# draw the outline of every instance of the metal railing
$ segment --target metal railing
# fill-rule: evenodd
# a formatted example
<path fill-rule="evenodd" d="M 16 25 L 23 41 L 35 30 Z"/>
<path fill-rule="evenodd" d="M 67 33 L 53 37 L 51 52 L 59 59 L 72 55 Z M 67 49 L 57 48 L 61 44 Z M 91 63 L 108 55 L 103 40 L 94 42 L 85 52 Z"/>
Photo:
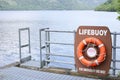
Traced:
<path fill-rule="evenodd" d="M 113 37 L 112 50 L 112 59 L 113 65 L 111 66 L 114 66 L 110 68 L 114 71 L 113 72 L 112 75 L 116 75 L 116 70 L 120 70 L 120 68 L 117 68 L 116 65 L 117 65 L 116 62 L 120 62 L 120 60 L 117 60 L 116 58 L 117 54 L 116 50 L 119 49 L 120 49 L 120 46 L 117 46 L 117 36 L 120 36 L 120 33 L 116 33 L 116 32 L 110 34 L 113 35 L 112 39 Z"/>
<path fill-rule="evenodd" d="M 120 60 L 117 60 L 116 57 L 117 52 L 115 51 L 118 49 L 120 49 L 120 46 L 116 46 L 117 42 L 117 36 L 119 35 L 120 37 L 120 33 L 118 33 L 114 32 L 116 33 L 111 33 L 111 34 L 113 37 L 112 36 L 113 40 L 112 38 L 113 42 L 112 47 L 113 51 L 112 49 L 112 57 L 113 55 L 112 60 L 113 63 L 111 67 L 112 71 L 111 75 L 112 73 L 112 75 L 116 75 L 116 70 L 120 70 L 120 68 L 117 68 L 116 65 L 117 65 L 116 62 L 120 62 Z M 76 31 L 60 31 L 45 29 L 44 30 L 42 29 L 40 29 L 40 32 L 41 34 L 41 30 L 44 32 L 49 35 L 50 38 L 50 32 L 54 32 L 59 33 L 57 32 L 62 33 L 73 33 L 74 35 L 74 39 L 75 37 L 75 35 Z M 63 55 L 54 53 L 50 53 L 50 51 L 47 51 L 47 47 L 46 47 L 43 47 L 46 48 L 46 54 L 45 52 L 46 56 L 48 55 L 51 56 L 49 55 L 54 56 L 58 56 L 63 57 L 74 58 L 74 56 L 66 55 L 65 54 Z M 74 41 L 73 44 L 69 43 L 61 43 L 51 42 L 51 41 L 46 39 L 45 41 L 46 45 L 47 46 L 49 44 L 48 48 L 49 46 L 50 48 L 50 44 L 54 44 L 67 45 L 73 45 L 74 47 Z M 44 66 L 47 66 L 48 65 L 47 62 L 56 62 L 66 64 L 71 64 L 75 66 L 75 63 L 58 61 L 53 60 L 53 61 L 49 59 L 48 61 L 48 59 L 47 56 L 45 61 L 46 63 Z M 42 50 L 42 48 L 40 49 L 41 50 Z M 41 52 L 39 53 L 42 54 Z M 43 66 L 43 64 L 42 66 L 41 69 Z M 40 42 L 41 44 L 41 41 Z"/>
<path fill-rule="evenodd" d="M 59 44 L 59 45 L 72 45 L 73 47 L 74 43 L 61 43 L 61 42 L 52 42 L 52 41 L 50 41 L 50 32 L 55 32 L 55 33 L 74 33 L 75 34 L 75 31 L 56 31 L 56 30 L 49 30 L 49 28 L 44 28 L 44 29 L 41 29 L 39 30 L 39 35 L 40 35 L 39 37 L 40 37 L 40 54 L 41 56 L 40 56 L 40 61 L 41 61 L 41 69 L 43 66 L 48 66 L 48 63 L 52 62 L 63 63 L 63 64 L 72 64 L 72 65 L 75 65 L 75 63 L 72 63 L 72 62 L 56 61 L 56 60 L 50 60 L 50 56 L 70 57 L 69 58 L 74 58 L 74 56 L 66 55 L 66 54 L 63 55 L 63 54 L 52 53 L 50 52 L 50 44 Z M 42 35 L 41 34 L 42 32 L 45 32 L 45 45 L 44 46 L 42 46 L 42 40 L 41 39 L 42 38 Z M 44 48 L 46 49 L 46 52 L 45 55 L 46 55 L 46 57 L 44 61 L 42 61 L 42 49 L 44 49 Z M 45 65 L 43 65 L 44 63 Z M 45 63 L 44 62 L 45 62 Z"/>
<path fill-rule="evenodd" d="M 39 34 L 40 46 L 40 68 L 44 67 L 44 65 L 47 65 L 47 61 L 46 63 L 42 58 L 42 49 L 46 48 L 46 52 L 48 52 L 49 51 L 50 53 L 50 44 L 48 45 L 49 44 L 43 45 L 42 44 L 42 32 L 45 32 L 43 31 L 50 28 L 44 28 L 39 30 Z M 45 36 L 46 40 L 49 40 L 50 39 L 49 35 L 49 33 L 45 33 Z M 48 53 L 46 56 L 46 59 L 49 59 Z M 49 39 L 48 39 L 48 38 L 49 38 Z"/>
<path fill-rule="evenodd" d="M 44 29 L 40 29 L 39 32 L 40 48 L 40 68 L 43 68 L 45 66 L 47 67 L 50 62 L 55 62 L 63 64 L 70 64 L 74 66 L 76 70 L 76 67 L 74 62 L 68 62 L 62 61 L 52 60 L 51 61 L 50 56 L 57 56 L 61 57 L 74 58 L 74 56 L 64 54 L 52 53 L 51 53 L 50 49 L 51 51 L 51 44 L 53 44 L 58 45 L 56 44 L 62 45 L 66 45 L 70 46 L 70 45 L 74 46 L 74 40 L 73 43 L 68 43 L 64 42 L 66 43 L 60 42 L 55 42 L 50 40 L 50 35 L 51 37 L 50 33 L 52 32 L 57 33 L 66 33 L 71 34 L 69 33 L 73 34 L 74 38 L 73 41 L 75 38 L 76 31 L 61 31 L 53 30 L 49 30 L 49 28 L 42 28 Z M 117 53 L 117 49 L 120 49 L 120 46 L 117 46 L 117 41 L 118 43 L 117 38 L 117 36 L 120 36 L 120 33 L 118 33 L 114 32 L 116 33 L 111 33 L 112 37 L 112 61 L 113 65 L 112 63 L 111 67 L 112 73 L 110 74 L 115 76 L 117 72 L 116 71 L 120 70 L 120 68 L 118 68 L 116 63 L 119 62 L 120 64 L 120 60 L 117 60 L 116 55 L 117 57 L 118 51 Z M 21 48 L 24 47 L 29 46 L 29 53 L 31 52 L 30 47 L 30 32 L 29 28 L 23 28 L 25 29 L 20 29 L 19 31 L 19 45 L 20 51 L 19 49 L 20 55 L 20 61 L 22 61 L 21 54 Z M 21 34 L 20 36 L 21 33 L 20 32 L 23 30 L 28 30 L 28 34 L 29 38 L 28 43 L 27 45 L 21 45 L 21 36 L 20 38 Z M 43 46 L 42 39 L 43 38 L 42 35 L 43 37 L 42 33 L 46 33 L 44 35 L 45 39 L 44 44 Z M 45 58 L 43 58 L 43 55 L 45 55 Z M 45 50 L 45 53 L 42 51 Z"/>
<path fill-rule="evenodd" d="M 31 55 L 27 57 L 23 58 L 22 57 L 22 48 L 28 47 L 29 53 L 31 53 L 31 49 L 30 40 L 30 29 L 28 28 L 22 28 L 20 29 L 19 30 L 19 53 L 20 63 L 22 63 L 26 61 L 31 60 Z M 22 38 L 21 34 L 23 31 L 27 31 L 28 35 L 28 43 L 26 44 L 22 44 L 21 42 L 23 41 L 21 41 L 23 37 Z"/>

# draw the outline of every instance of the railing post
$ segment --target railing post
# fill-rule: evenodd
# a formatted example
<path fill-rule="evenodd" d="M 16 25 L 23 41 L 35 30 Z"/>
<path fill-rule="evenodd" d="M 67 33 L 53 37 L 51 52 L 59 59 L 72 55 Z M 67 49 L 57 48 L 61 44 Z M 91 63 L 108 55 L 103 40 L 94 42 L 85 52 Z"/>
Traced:
<path fill-rule="evenodd" d="M 42 51 L 41 47 L 42 49 L 42 44 L 41 33 L 42 29 L 39 30 L 39 35 L 40 47 L 40 68 L 42 68 L 43 67 L 42 62 Z"/>
<path fill-rule="evenodd" d="M 48 41 L 50 41 L 50 32 L 48 32 Z M 50 42 L 47 47 L 48 47 L 48 50 L 50 54 Z"/>
<path fill-rule="evenodd" d="M 74 30 L 74 44 L 75 44 L 75 38 L 76 38 L 76 31 Z M 75 71 L 77 71 L 76 64 L 73 65 L 75 66 Z M 74 50 L 74 53 L 75 53 L 75 50 Z M 75 61 L 75 60 L 74 60 Z M 74 62 L 75 63 L 75 62 Z"/>
<path fill-rule="evenodd" d="M 45 31 L 45 41 L 46 53 L 46 60 L 45 65 L 47 68 L 48 64 L 47 60 L 51 59 L 50 58 L 50 54 L 49 56 L 48 54 L 50 50 L 49 46 L 50 48 L 49 44 L 50 46 L 50 44 L 46 42 L 49 41 L 49 31 Z"/>
<path fill-rule="evenodd" d="M 116 31 L 113 35 L 113 75 L 115 75 L 116 71 L 116 40 L 117 36 L 116 35 Z"/>
<path fill-rule="evenodd" d="M 29 53 L 31 53 L 31 49 L 30 38 L 30 29 L 28 27 L 28 37 L 29 49 Z"/>
<path fill-rule="evenodd" d="M 20 64 L 21 62 L 21 33 L 19 28 L 19 54 Z"/>

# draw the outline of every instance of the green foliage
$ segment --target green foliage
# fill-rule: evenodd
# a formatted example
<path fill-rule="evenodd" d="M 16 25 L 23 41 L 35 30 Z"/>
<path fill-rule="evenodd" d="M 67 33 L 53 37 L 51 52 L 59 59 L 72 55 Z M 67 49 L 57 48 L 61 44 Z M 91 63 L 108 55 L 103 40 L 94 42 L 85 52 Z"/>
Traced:
<path fill-rule="evenodd" d="M 118 18 L 120 21 L 120 0 L 118 0 L 118 5 L 117 10 L 119 14 Z"/>
<path fill-rule="evenodd" d="M 89 9 L 93 9 L 97 6 L 106 1 L 107 0 L 0 0 L 0 10 L 74 10 Z"/>
<path fill-rule="evenodd" d="M 95 9 L 95 10 L 104 11 L 117 11 L 118 5 L 119 7 L 118 0 L 108 0 L 108 1 L 103 4 L 102 4 Z"/>
<path fill-rule="evenodd" d="M 104 11 L 116 11 L 120 14 L 120 0 L 108 0 L 108 1 L 103 4 L 102 4 L 95 9 L 95 10 Z M 120 19 L 120 15 L 118 17 L 119 21 Z"/>

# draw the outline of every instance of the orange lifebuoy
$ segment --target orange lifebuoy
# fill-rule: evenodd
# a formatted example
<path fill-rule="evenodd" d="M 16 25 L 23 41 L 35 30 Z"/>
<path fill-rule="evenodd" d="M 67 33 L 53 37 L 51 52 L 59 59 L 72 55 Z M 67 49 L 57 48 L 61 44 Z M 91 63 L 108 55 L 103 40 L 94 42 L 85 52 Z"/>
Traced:
<path fill-rule="evenodd" d="M 89 67 L 93 67 L 97 66 L 105 60 L 106 54 L 106 50 L 104 45 L 101 40 L 97 39 L 99 38 L 89 37 L 91 38 L 86 38 L 80 42 L 77 48 L 77 56 L 81 63 L 86 66 Z M 99 57 L 98 55 L 97 59 L 93 60 L 88 60 L 82 55 L 84 54 L 83 51 L 85 47 L 85 45 L 89 44 L 87 43 L 91 43 L 96 45 L 99 49 Z"/>

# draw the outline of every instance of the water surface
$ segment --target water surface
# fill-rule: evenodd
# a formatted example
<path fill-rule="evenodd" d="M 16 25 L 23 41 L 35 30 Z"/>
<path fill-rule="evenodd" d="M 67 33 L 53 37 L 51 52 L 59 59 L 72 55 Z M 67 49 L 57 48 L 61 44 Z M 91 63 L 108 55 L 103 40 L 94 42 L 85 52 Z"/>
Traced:
<path fill-rule="evenodd" d="M 18 33 L 18 29 L 21 28 L 25 27 L 29 27 L 31 31 L 31 44 L 33 59 L 38 60 L 39 60 L 38 55 L 39 57 L 39 41 L 38 30 L 41 28 L 49 27 L 50 29 L 59 30 L 64 30 L 71 31 L 76 30 L 78 26 L 83 25 L 91 25 L 96 26 L 94 25 L 101 26 L 108 26 L 111 32 L 120 32 L 120 22 L 116 19 L 118 15 L 116 12 L 107 12 L 89 11 L 0 11 L 0 62 L 1 62 L 0 66 L 19 60 L 19 52 Z M 68 46 L 50 45 L 53 46 L 51 49 L 52 52 L 64 53 L 70 55 L 74 55 L 73 46 Z M 62 36 L 59 34 L 54 34 L 53 39 L 51 40 L 58 42 L 56 41 L 72 43 L 74 42 L 72 34 L 68 35 L 64 34 Z M 58 59 L 64 60 L 64 58 L 57 57 L 53 57 L 51 58 L 60 60 Z M 24 55 L 27 55 L 27 49 L 26 49 L 23 51 Z M 23 43 L 25 43 L 27 42 L 27 38 L 24 37 L 23 40 L 24 40 Z M 73 62 L 75 61 L 70 59 L 69 61 Z M 59 64 L 59 66 L 65 66 L 60 64 Z M 118 59 L 119 57 L 120 55 L 118 55 Z M 25 36 L 25 34 L 22 35 Z M 68 66 L 71 67 L 73 66 Z"/>

